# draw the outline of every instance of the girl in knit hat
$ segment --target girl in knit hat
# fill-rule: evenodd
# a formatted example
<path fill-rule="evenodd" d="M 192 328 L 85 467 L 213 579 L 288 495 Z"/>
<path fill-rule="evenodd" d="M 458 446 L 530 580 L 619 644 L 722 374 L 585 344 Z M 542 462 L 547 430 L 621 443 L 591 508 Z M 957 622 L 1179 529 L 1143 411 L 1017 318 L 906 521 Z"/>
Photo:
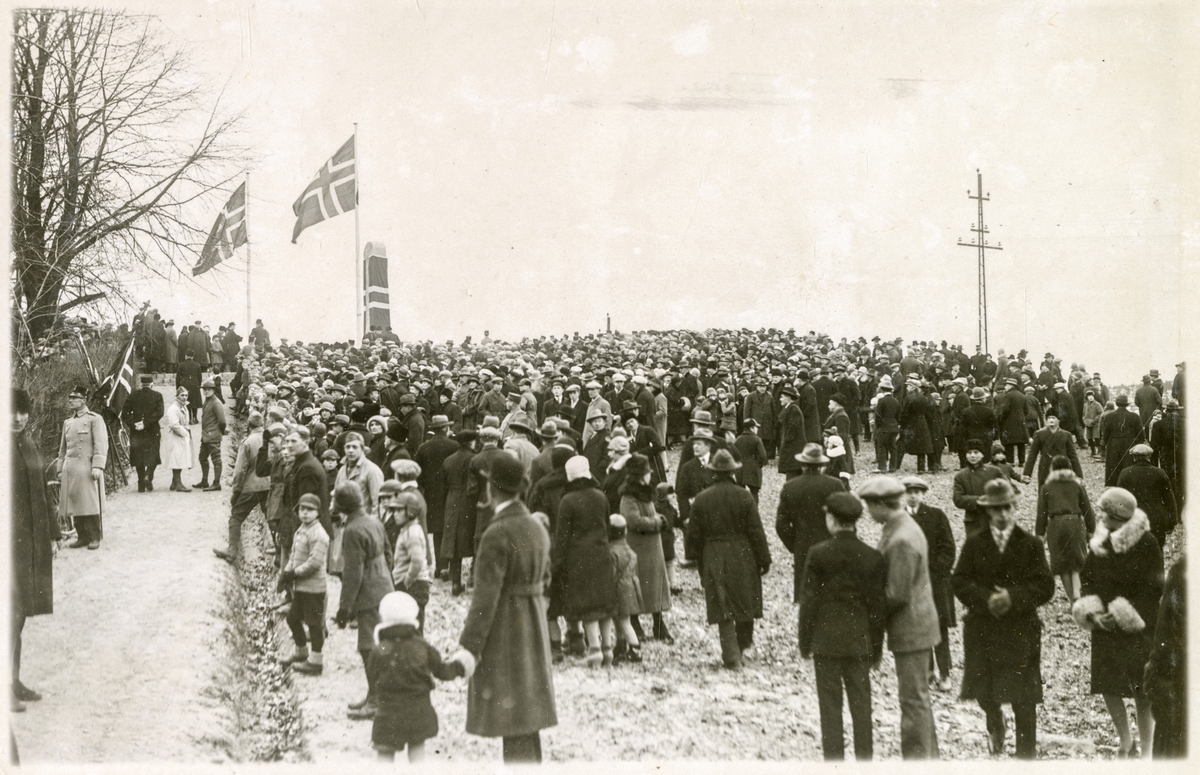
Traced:
<path fill-rule="evenodd" d="M 458 661 L 444 662 L 438 650 L 427 643 L 419 633 L 419 605 L 408 593 L 392 592 L 383 597 L 379 606 L 380 623 L 374 628 L 375 645 L 371 648 L 367 661 L 367 673 L 372 684 L 376 687 L 378 708 L 374 716 L 371 740 L 380 760 L 393 762 L 396 751 L 406 749 L 410 763 L 423 760 L 424 741 L 438 734 L 438 718 L 430 700 L 435 678 L 445 681 L 467 674 L 468 668 L 460 661 L 470 656 L 457 655 Z"/>
<path fill-rule="evenodd" d="M 282 592 L 291 585 L 293 594 L 287 621 L 293 635 L 295 650 L 292 656 L 282 662 L 289 664 L 298 672 L 319 676 L 323 670 L 322 651 L 324 640 L 324 616 L 326 608 L 326 565 L 329 543 L 329 538 L 319 520 L 320 500 L 316 494 L 306 493 L 299 498 L 298 511 L 301 524 L 294 534 L 292 550 L 285 568 L 280 574 L 277 589 Z M 310 639 L 312 647 L 311 654 L 307 646 Z M 306 638 L 305 625 L 309 628 Z"/>

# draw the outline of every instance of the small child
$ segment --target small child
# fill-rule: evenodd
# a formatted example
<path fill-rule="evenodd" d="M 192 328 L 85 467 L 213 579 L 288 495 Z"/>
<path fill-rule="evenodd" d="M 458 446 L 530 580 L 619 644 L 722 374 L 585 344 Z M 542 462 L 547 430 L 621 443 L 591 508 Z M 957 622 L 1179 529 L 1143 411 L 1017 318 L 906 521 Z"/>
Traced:
<path fill-rule="evenodd" d="M 682 593 L 682 588 L 678 585 L 675 543 L 675 530 L 678 520 L 678 513 L 670 497 L 675 492 L 673 485 L 665 482 L 656 485 L 655 498 L 655 511 L 664 517 L 665 525 L 660 534 L 667 571 L 669 588 L 672 595 L 678 595 Z"/>
<path fill-rule="evenodd" d="M 367 657 L 367 674 L 378 695 L 378 709 L 374 715 L 371 740 L 380 760 L 393 762 L 396 751 L 407 748 L 409 762 L 423 760 L 425 740 L 438 735 L 438 718 L 430 700 L 435 678 L 445 681 L 473 673 L 474 663 L 468 652 L 460 650 L 450 662 L 444 662 L 439 652 L 422 638 L 418 630 L 419 605 L 411 596 L 403 592 L 391 592 L 383 597 L 379 607 L 380 623 L 374 629 L 375 643 Z"/>
<path fill-rule="evenodd" d="M 279 578 L 278 591 L 284 591 L 290 584 L 294 589 L 287 621 L 293 635 L 295 650 L 291 657 L 282 661 L 297 672 L 309 675 L 321 675 L 323 668 L 324 619 L 326 610 L 326 562 L 329 544 L 329 538 L 319 520 L 320 499 L 315 494 L 307 493 L 300 497 L 298 511 L 301 524 L 294 534 L 292 549 L 286 565 Z M 311 654 L 307 646 L 310 639 L 312 648 Z M 309 628 L 306 639 L 305 624 Z"/>
<path fill-rule="evenodd" d="M 850 481 L 853 473 L 852 462 L 847 456 L 844 441 L 840 436 L 833 434 L 825 438 L 826 454 L 830 461 L 826 468 L 825 474 L 839 479 L 848 491 L 850 488 Z"/>
<path fill-rule="evenodd" d="M 613 619 L 605 619 L 602 624 L 603 644 L 603 666 L 624 662 L 641 663 L 640 643 L 631 622 L 631 616 L 637 615 L 644 607 L 638 572 L 638 557 L 626 542 L 627 524 L 623 514 L 614 514 L 609 517 L 609 551 L 613 566 L 617 605 L 617 616 Z M 616 642 L 616 626 L 621 630 L 620 641 Z"/>
<path fill-rule="evenodd" d="M 991 464 L 997 468 L 1012 482 L 1019 482 L 1020 478 L 1017 473 L 1007 461 L 1005 450 L 1003 443 L 999 441 L 992 442 L 991 450 L 992 454 L 991 460 Z"/>
<path fill-rule="evenodd" d="M 424 501 L 413 481 L 413 487 L 401 491 L 389 501 L 384 521 L 386 529 L 396 531 L 393 550 L 392 573 L 395 590 L 409 594 L 418 603 L 418 632 L 422 634 L 425 617 L 425 609 L 429 599 L 431 583 L 430 565 L 424 529 L 421 518 L 424 514 Z M 418 508 L 412 496 L 421 501 Z M 413 461 L 400 461 L 417 466 Z"/>

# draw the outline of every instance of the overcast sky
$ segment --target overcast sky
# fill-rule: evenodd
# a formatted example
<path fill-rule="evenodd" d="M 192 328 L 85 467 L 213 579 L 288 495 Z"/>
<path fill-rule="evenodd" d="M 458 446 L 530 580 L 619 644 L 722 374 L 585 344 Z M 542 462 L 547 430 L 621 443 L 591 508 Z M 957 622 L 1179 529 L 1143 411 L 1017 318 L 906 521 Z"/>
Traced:
<path fill-rule="evenodd" d="M 1170 375 L 1179 356 L 1184 87 L 1178 62 L 1196 31 L 1183 3 L 1020 3 L 590 2 L 318 2 L 260 0 L 155 4 L 171 33 L 192 48 L 196 67 L 248 112 L 247 135 L 257 154 L 250 176 L 254 309 L 274 334 L 307 341 L 354 337 L 354 214 L 309 227 L 292 246 L 292 202 L 358 123 L 362 242 L 383 241 L 390 257 L 394 328 L 404 338 L 504 337 L 598 331 L 610 312 L 616 329 L 774 327 L 976 344 L 976 252 L 955 243 L 973 237 L 975 170 L 983 173 L 989 241 L 1004 246 L 987 257 L 991 349 L 1050 351 L 1117 381 L 1130 381 L 1153 366 Z M 178 322 L 245 320 L 245 262 L 240 257 L 195 284 L 145 283 L 143 295 Z"/>

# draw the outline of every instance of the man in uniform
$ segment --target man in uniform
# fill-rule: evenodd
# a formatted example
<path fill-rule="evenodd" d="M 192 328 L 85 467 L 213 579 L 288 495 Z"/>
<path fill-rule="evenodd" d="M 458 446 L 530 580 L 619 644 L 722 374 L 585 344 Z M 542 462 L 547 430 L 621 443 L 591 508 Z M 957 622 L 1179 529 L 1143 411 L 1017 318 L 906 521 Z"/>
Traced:
<path fill-rule="evenodd" d="M 101 416 L 88 410 L 86 388 L 74 387 L 67 396 L 73 413 L 64 422 L 59 452 L 58 472 L 60 483 L 59 517 L 73 518 L 78 539 L 69 547 L 98 549 L 102 534 L 101 518 L 104 496 L 103 472 L 107 461 L 108 441 L 107 429 Z"/>
<path fill-rule="evenodd" d="M 140 378 L 140 387 L 130 394 L 123 407 L 121 417 L 128 429 L 130 440 L 130 463 L 135 467 L 138 477 L 138 493 L 152 491 L 155 468 L 160 464 L 160 423 L 165 411 L 163 396 L 152 387 L 153 375 L 143 374 Z"/>

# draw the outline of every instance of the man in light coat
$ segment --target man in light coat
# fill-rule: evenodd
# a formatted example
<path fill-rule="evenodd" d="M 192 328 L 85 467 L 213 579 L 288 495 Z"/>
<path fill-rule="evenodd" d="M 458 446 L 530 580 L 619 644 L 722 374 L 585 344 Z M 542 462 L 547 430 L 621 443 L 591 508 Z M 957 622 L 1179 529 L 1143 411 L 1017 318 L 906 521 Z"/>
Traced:
<path fill-rule="evenodd" d="M 884 526 L 878 547 L 887 564 L 887 624 L 888 644 L 894 655 L 901 715 L 900 731 L 902 756 L 906 759 L 939 759 L 936 731 L 931 705 L 928 675 L 932 648 L 941 641 L 939 623 L 929 575 L 926 539 L 919 526 L 900 504 L 906 488 L 892 476 L 881 475 L 870 478 L 857 490 L 873 520 Z"/>
<path fill-rule="evenodd" d="M 59 517 L 73 518 L 78 538 L 70 547 L 98 549 L 102 534 L 102 514 L 104 499 L 103 472 L 107 462 L 108 440 L 107 429 L 102 416 L 88 410 L 86 388 L 76 387 L 70 391 L 68 398 L 73 414 L 64 421 L 59 450 L 58 474 L 60 483 Z"/>

